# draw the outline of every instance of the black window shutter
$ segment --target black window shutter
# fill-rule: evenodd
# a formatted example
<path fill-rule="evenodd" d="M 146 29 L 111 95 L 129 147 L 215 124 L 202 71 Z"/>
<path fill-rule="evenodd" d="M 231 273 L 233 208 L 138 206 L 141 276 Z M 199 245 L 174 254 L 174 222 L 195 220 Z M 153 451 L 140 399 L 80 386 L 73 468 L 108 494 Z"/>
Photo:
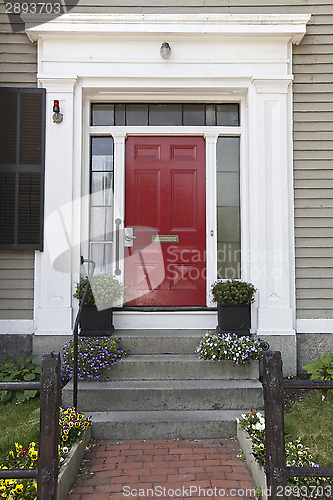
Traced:
<path fill-rule="evenodd" d="M 0 88 L 0 249 L 27 250 L 43 250 L 44 183 L 45 151 L 45 89 L 36 89 Z"/>

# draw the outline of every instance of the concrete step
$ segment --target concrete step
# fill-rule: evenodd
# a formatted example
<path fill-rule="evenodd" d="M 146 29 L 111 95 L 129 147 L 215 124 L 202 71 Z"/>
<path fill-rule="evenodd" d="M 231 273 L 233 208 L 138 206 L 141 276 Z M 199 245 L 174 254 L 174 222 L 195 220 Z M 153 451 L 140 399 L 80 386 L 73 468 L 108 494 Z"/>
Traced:
<path fill-rule="evenodd" d="M 262 387 L 259 381 L 241 380 L 160 380 L 156 381 L 129 381 L 95 382 L 80 383 L 78 387 L 78 406 L 83 412 L 98 411 L 141 411 L 145 410 L 154 411 L 175 410 L 179 411 L 210 410 L 247 410 L 252 407 L 258 409 L 263 407 L 263 394 Z M 72 400 L 72 384 L 68 384 L 63 391 L 63 402 L 65 406 L 69 406 Z"/>
<path fill-rule="evenodd" d="M 223 438 L 236 436 L 236 418 L 250 408 L 262 409 L 263 405 L 263 396 L 261 384 L 258 380 L 259 370 L 259 362 L 254 362 L 241 368 L 227 361 L 222 361 L 215 363 L 198 359 L 195 351 L 207 330 L 117 330 L 115 334 L 121 341 L 122 348 L 132 354 L 104 373 L 110 380 L 106 382 L 80 382 L 78 393 L 78 408 L 93 418 L 92 435 L 93 439 L 153 439 L 182 438 L 186 439 Z M 72 382 L 63 389 L 63 406 L 72 406 Z"/>
<path fill-rule="evenodd" d="M 201 360 L 196 354 L 166 354 L 156 355 L 133 355 L 123 359 L 114 366 L 105 371 L 105 375 L 111 380 L 192 380 L 212 379 L 257 380 L 259 375 L 259 362 L 253 362 L 249 365 L 242 367 L 233 365 L 230 361 L 225 360 L 218 362 L 213 362 L 205 360 Z"/>
<path fill-rule="evenodd" d="M 121 330 L 119 329 L 114 332 L 114 336 L 121 338 L 121 345 L 123 349 L 131 352 L 131 354 L 190 354 L 194 353 L 201 340 L 207 332 L 207 330 Z"/>
<path fill-rule="evenodd" d="M 143 411 L 111 412 L 95 412 L 91 413 L 93 422 L 92 429 L 92 438 L 100 440 L 129 439 L 197 439 L 222 438 L 228 438 L 236 436 L 236 418 L 239 418 L 242 412 L 233 410 L 213 410 L 209 411 Z"/>

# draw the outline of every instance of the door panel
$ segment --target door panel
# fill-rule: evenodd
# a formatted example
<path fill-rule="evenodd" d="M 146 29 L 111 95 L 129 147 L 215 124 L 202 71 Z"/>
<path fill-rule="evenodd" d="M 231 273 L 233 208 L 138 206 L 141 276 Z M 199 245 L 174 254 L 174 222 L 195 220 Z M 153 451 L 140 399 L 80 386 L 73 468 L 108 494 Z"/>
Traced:
<path fill-rule="evenodd" d="M 160 185 L 160 171 L 156 170 L 151 170 L 143 169 L 134 171 L 134 205 L 135 209 L 133 216 L 134 225 L 140 226 L 160 227 L 160 212 L 159 199 L 161 190 Z"/>
<path fill-rule="evenodd" d="M 171 218 L 171 230 L 185 229 L 190 230 L 196 230 L 197 214 L 197 208 L 196 204 L 197 198 L 197 180 L 196 171 L 191 171 L 185 172 L 172 170 L 171 175 L 171 211 L 172 209 Z"/>
<path fill-rule="evenodd" d="M 125 227 L 133 227 L 135 239 L 132 247 L 125 248 L 125 282 L 128 305 L 142 306 L 149 305 L 159 306 L 206 305 L 206 295 L 205 272 L 206 267 L 205 254 L 206 243 L 205 156 L 205 140 L 201 137 L 128 137 L 126 142 L 125 215 Z"/>

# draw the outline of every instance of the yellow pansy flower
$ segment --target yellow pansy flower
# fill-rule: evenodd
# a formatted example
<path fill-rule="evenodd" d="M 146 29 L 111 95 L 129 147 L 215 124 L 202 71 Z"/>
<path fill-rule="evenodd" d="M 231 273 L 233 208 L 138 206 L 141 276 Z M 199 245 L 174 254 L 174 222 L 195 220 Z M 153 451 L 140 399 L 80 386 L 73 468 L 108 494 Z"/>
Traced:
<path fill-rule="evenodd" d="M 15 492 L 19 494 L 23 493 L 24 488 L 23 484 L 17 484 L 15 488 Z"/>

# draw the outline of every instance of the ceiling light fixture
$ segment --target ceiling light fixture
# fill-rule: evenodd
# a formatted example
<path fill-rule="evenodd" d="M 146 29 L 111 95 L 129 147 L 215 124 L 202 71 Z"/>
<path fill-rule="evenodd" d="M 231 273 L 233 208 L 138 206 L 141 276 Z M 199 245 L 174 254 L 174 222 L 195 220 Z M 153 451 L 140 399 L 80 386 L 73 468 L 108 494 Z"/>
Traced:
<path fill-rule="evenodd" d="M 170 43 L 165 42 L 163 43 L 162 44 L 160 50 L 160 54 L 163 59 L 167 59 L 170 57 L 171 53 L 171 48 L 169 44 Z"/>

